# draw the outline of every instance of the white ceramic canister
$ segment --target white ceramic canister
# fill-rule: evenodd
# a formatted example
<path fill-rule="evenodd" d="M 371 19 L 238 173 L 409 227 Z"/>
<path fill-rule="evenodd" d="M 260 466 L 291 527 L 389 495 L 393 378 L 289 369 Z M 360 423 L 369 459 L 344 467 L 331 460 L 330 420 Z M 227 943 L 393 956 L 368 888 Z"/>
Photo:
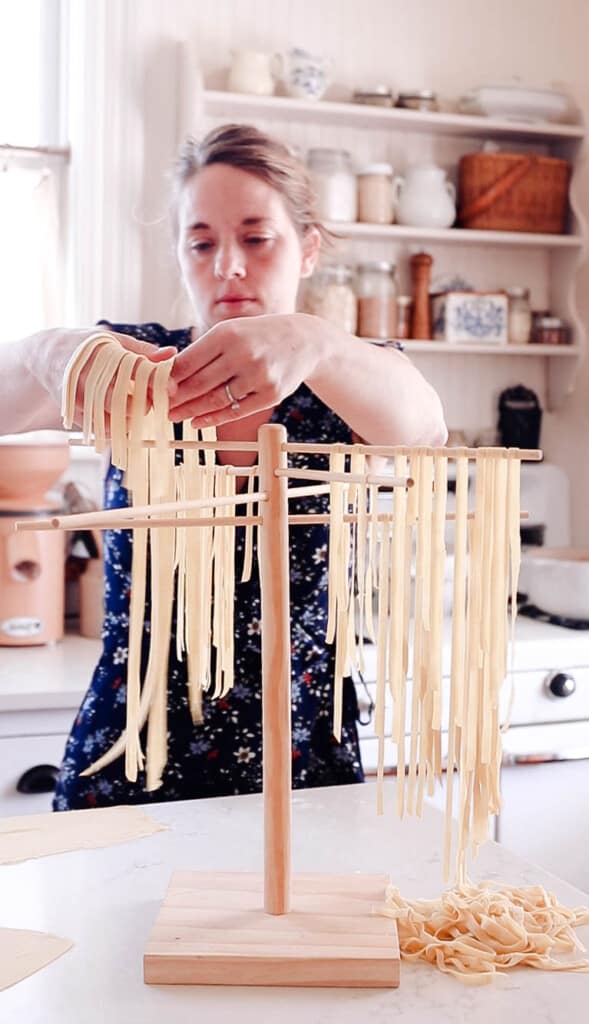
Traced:
<path fill-rule="evenodd" d="M 394 206 L 393 179 L 393 167 L 387 163 L 375 163 L 363 167 L 357 171 L 358 193 L 358 220 L 362 222 L 381 224 L 389 224 L 393 222 Z"/>
<path fill-rule="evenodd" d="M 276 65 L 274 56 L 263 52 L 239 49 L 240 50 L 231 50 L 231 65 L 228 77 L 228 87 L 230 91 L 263 96 L 274 94 Z"/>
<path fill-rule="evenodd" d="M 448 228 L 454 223 L 456 215 L 455 194 L 454 185 L 446 179 L 444 169 L 435 165 L 420 164 L 409 167 L 404 178 L 400 177 L 395 179 L 396 210 L 395 217 L 397 223 L 408 226 L 439 228 Z"/>

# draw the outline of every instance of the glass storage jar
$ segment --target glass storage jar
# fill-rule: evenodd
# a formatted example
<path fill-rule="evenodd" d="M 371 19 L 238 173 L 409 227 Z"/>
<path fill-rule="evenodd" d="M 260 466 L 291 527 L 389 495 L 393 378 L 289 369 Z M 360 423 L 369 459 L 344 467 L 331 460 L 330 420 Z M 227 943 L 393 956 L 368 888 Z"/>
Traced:
<path fill-rule="evenodd" d="M 522 287 L 513 287 L 506 289 L 508 298 L 508 340 L 510 344 L 516 344 L 520 345 L 527 344 L 530 340 L 532 328 L 532 315 L 529 289 Z"/>
<path fill-rule="evenodd" d="M 564 322 L 560 317 L 550 316 L 539 316 L 535 318 L 532 339 L 533 343 L 550 345 L 569 344 L 571 339 L 569 325 Z"/>
<path fill-rule="evenodd" d="M 381 224 L 391 224 L 393 220 L 393 167 L 387 163 L 374 163 L 361 168 L 357 173 L 358 189 L 358 220 L 362 222 Z"/>
<path fill-rule="evenodd" d="M 354 274 L 352 268 L 343 264 L 327 264 L 316 269 L 308 284 L 304 305 L 305 311 L 328 320 L 351 334 L 356 334 L 357 318 L 357 300 L 353 285 Z"/>
<path fill-rule="evenodd" d="M 411 296 L 405 295 L 399 295 L 397 298 L 397 322 L 396 339 L 401 340 L 406 340 L 411 338 L 411 320 L 413 300 Z"/>
<path fill-rule="evenodd" d="M 308 150 L 307 162 L 316 198 L 316 207 L 318 216 L 321 220 L 351 222 L 357 220 L 357 192 L 356 179 L 350 154 L 345 150 L 322 148 Z"/>
<path fill-rule="evenodd" d="M 395 264 L 387 261 L 370 261 L 358 265 L 356 294 L 358 298 L 358 334 L 363 337 L 382 339 L 394 339 L 397 333 L 397 303 L 396 270 Z"/>

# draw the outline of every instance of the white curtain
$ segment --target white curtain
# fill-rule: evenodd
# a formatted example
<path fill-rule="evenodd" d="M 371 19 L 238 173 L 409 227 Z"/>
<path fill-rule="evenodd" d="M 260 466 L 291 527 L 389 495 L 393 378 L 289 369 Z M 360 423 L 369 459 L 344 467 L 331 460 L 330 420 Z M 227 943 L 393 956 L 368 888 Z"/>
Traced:
<path fill-rule="evenodd" d="M 0 170 L 0 343 L 25 336 L 46 327 L 59 326 L 63 316 L 58 190 L 55 173 L 47 168 L 29 169 L 9 164 Z"/>

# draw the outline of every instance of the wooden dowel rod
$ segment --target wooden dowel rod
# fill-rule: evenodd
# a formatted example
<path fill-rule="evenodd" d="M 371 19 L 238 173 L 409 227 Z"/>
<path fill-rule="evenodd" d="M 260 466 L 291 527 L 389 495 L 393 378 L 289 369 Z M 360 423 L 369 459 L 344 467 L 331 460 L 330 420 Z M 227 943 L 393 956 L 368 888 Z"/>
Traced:
<path fill-rule="evenodd" d="M 321 513 L 303 513 L 299 514 L 291 514 L 288 518 L 289 525 L 326 524 L 330 524 L 330 515 Z M 391 513 L 379 513 L 377 516 L 377 522 L 394 522 L 396 517 Z M 349 523 L 355 523 L 359 520 L 356 513 L 344 513 L 343 517 L 343 521 Z M 455 513 L 449 513 L 445 515 L 446 521 L 454 521 L 456 518 Z M 529 512 L 525 511 L 520 513 L 520 520 L 527 520 L 529 517 Z M 468 513 L 467 517 L 469 520 L 474 518 L 474 513 Z M 367 514 L 368 523 L 371 520 L 371 516 Z"/>
<path fill-rule="evenodd" d="M 436 456 L 442 456 L 452 460 L 461 457 L 473 459 L 490 449 L 448 447 L 431 448 L 403 446 L 385 446 L 360 444 L 356 445 L 326 444 L 328 443 L 306 444 L 287 443 L 284 447 L 285 453 L 312 454 L 329 454 L 333 451 L 344 451 L 348 453 L 355 450 L 367 455 L 389 456 L 414 454 L 419 451 Z M 543 451 L 536 449 L 522 449 L 497 447 L 490 450 L 500 453 L 509 453 L 509 457 L 517 458 L 528 461 L 540 461 L 543 457 Z"/>
<path fill-rule="evenodd" d="M 397 478 L 391 475 L 355 474 L 344 472 L 334 472 L 318 470 L 281 469 L 276 471 L 277 475 L 291 478 L 360 484 L 373 484 L 378 486 L 403 487 L 412 487 L 414 482 L 411 478 Z"/>
<path fill-rule="evenodd" d="M 212 441 L 180 440 L 170 439 L 167 443 L 168 448 L 181 449 L 204 449 L 202 450 L 212 449 L 220 451 L 235 451 L 258 452 L 259 446 L 257 442 L 241 441 Z M 92 441 L 88 442 L 80 438 L 71 438 L 68 443 L 72 446 L 85 446 L 92 445 Z M 143 447 L 152 448 L 156 446 L 155 440 L 144 440 L 131 447 Z"/>
<path fill-rule="evenodd" d="M 287 488 L 287 497 L 291 498 L 299 498 L 323 495 L 324 494 L 329 494 L 330 490 L 330 484 L 321 484 L 321 485 Z"/>
<path fill-rule="evenodd" d="M 111 519 L 105 514 L 103 519 L 98 522 L 93 523 L 93 529 L 139 529 L 150 526 L 154 527 L 159 526 L 259 526 L 262 520 L 260 516 L 255 515 L 233 516 L 202 516 L 197 519 L 188 517 L 184 519 L 179 516 L 138 516 L 126 519 Z M 67 522 L 63 525 L 55 526 L 40 526 L 39 529 L 58 529 L 67 531 L 81 528 Z M 28 519 L 14 523 L 17 531 L 33 529 Z M 51 521 L 45 518 L 44 523 Z"/>
<path fill-rule="evenodd" d="M 17 524 L 18 530 L 81 529 L 94 526 L 100 526 L 106 519 L 111 529 L 117 522 L 123 529 L 130 521 L 140 517 L 147 518 L 151 516 L 207 508 L 212 508 L 262 502 L 268 500 L 265 491 L 239 494 L 173 502 L 155 503 L 142 506 L 130 506 L 125 508 L 51 517 L 50 519 L 31 520 L 29 525 L 26 520 Z"/>
<path fill-rule="evenodd" d="M 260 428 L 260 484 L 268 494 L 268 500 L 262 507 L 262 525 L 258 535 L 259 565 L 261 596 L 263 775 L 264 831 L 264 909 L 268 914 L 279 915 L 288 913 L 290 908 L 291 834 L 291 775 L 292 752 L 291 743 L 290 624 L 289 591 L 290 587 L 287 490 L 285 477 L 276 475 L 276 468 L 286 466 L 286 456 L 281 449 L 287 435 L 284 426 L 266 424 Z"/>
<path fill-rule="evenodd" d="M 227 516 L 191 518 L 171 517 L 140 517 L 123 520 L 110 520 L 106 515 L 103 521 L 94 524 L 93 529 L 104 530 L 110 529 L 119 530 L 129 530 L 143 528 L 170 527 L 219 526 L 237 527 L 248 526 L 260 526 L 262 522 L 261 516 L 245 516 L 241 517 Z M 76 530 L 80 527 L 72 525 L 65 525 L 51 528 L 67 532 Z M 31 527 L 26 522 L 16 522 L 16 529 L 29 531 Z"/>

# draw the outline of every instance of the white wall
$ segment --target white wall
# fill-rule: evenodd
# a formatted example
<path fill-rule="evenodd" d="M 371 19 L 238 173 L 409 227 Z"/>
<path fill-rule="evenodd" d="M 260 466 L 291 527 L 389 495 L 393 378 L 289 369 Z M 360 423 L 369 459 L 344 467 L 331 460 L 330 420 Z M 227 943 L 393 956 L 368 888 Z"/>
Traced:
<path fill-rule="evenodd" d="M 177 282 L 166 221 L 166 173 L 185 128 L 190 126 L 190 96 L 177 106 L 178 40 L 191 43 L 209 86 L 221 85 L 231 47 L 250 47 L 272 51 L 298 44 L 333 57 L 333 94 L 383 81 L 396 89 L 427 86 L 451 102 L 471 85 L 518 78 L 529 84 L 563 86 L 573 94 L 581 108 L 589 113 L 589 77 L 586 72 L 586 44 L 589 37 L 589 2 L 582 0 L 418 0 L 200 0 L 85 0 L 84 8 L 95 29 L 89 33 L 96 63 L 96 47 L 101 55 L 94 102 L 112 113 L 94 121 L 107 150 L 92 194 L 100 193 L 110 232 L 102 231 L 103 280 L 89 294 L 83 316 L 106 315 L 131 321 L 155 319 L 174 325 L 186 316 Z M 560 412 L 546 415 L 542 443 L 549 459 L 566 468 L 572 480 L 574 542 L 589 544 L 589 459 L 586 453 L 589 436 L 589 360 L 580 371 L 576 391 Z M 499 379 L 491 360 L 448 361 L 437 356 L 421 362 L 443 393 L 451 426 L 489 426 L 493 422 Z M 524 381 L 544 395 L 543 367 L 534 360 L 503 361 L 502 383 Z M 539 295 L 549 272 L 545 256 L 521 256 L 511 271 L 529 275 Z M 589 268 L 585 264 L 577 273 L 576 302 L 584 323 L 589 324 Z M 577 178 L 577 194 L 583 211 L 589 212 L 589 175 L 585 162 Z M 479 267 L 498 284 L 502 264 L 495 251 Z M 451 250 L 453 259 L 477 266 L 468 253 Z M 81 256 L 91 240 L 77 239 Z M 86 80 L 87 101 L 92 101 L 92 84 Z M 193 131 L 200 130 L 195 104 Z"/>

